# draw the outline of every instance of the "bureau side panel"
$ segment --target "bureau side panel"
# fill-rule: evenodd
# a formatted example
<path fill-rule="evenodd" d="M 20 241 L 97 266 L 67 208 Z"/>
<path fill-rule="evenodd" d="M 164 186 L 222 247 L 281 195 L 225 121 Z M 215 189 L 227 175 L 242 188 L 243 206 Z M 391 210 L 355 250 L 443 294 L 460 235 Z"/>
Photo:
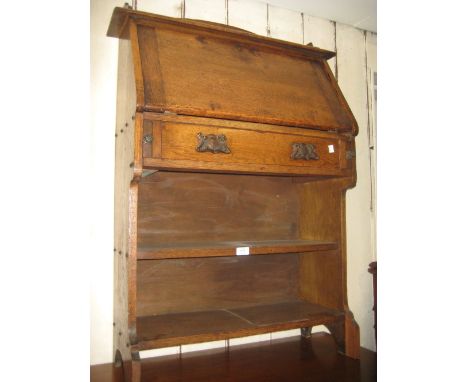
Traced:
<path fill-rule="evenodd" d="M 130 236 L 132 219 L 132 213 L 135 209 L 133 205 L 137 202 L 133 197 L 135 185 L 131 186 L 134 175 L 133 165 L 135 152 L 134 137 L 135 132 L 134 121 L 135 106 L 136 100 L 130 40 L 119 40 L 119 46 L 118 92 L 115 140 L 116 140 L 115 151 L 114 232 L 114 322 L 114 356 L 119 350 L 121 358 L 125 361 L 131 360 L 130 347 L 130 329 L 135 318 L 131 315 L 131 305 L 135 298 L 135 288 L 132 273 L 132 264 Z"/>
<path fill-rule="evenodd" d="M 342 199 L 344 195 L 344 181 L 336 179 L 305 183 L 301 185 L 300 198 L 301 202 L 300 225 L 299 223 L 300 236 L 304 239 L 333 241 L 340 244 L 338 250 L 331 253 L 318 253 L 301 257 L 300 278 L 300 291 L 302 296 L 312 302 L 331 308 L 344 310 L 346 301 L 346 276 L 345 271 L 346 263 L 345 259 L 346 241 L 342 223 L 344 217 L 342 209 Z"/>

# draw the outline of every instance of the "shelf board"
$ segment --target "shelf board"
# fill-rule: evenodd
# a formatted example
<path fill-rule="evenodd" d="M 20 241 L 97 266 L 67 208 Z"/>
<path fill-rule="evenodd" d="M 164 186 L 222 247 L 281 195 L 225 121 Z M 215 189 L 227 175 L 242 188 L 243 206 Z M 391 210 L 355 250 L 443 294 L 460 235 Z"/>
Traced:
<path fill-rule="evenodd" d="M 343 318 L 343 313 L 312 303 L 297 300 L 269 305 L 258 305 L 249 307 L 233 309 L 225 309 L 197 312 L 186 312 L 152 316 L 137 317 L 137 328 L 138 350 L 142 350 L 233 338 L 317 325 L 335 322 Z"/>
<path fill-rule="evenodd" d="M 178 258 L 211 257 L 236 256 L 236 248 L 243 247 L 249 247 L 249 251 L 250 255 L 260 255 L 311 252 L 334 250 L 338 247 L 336 242 L 332 242 L 309 240 L 266 240 L 264 241 L 234 241 L 212 242 L 174 243 L 163 243 L 152 246 L 142 247 L 138 247 L 138 259 L 165 259 Z"/>

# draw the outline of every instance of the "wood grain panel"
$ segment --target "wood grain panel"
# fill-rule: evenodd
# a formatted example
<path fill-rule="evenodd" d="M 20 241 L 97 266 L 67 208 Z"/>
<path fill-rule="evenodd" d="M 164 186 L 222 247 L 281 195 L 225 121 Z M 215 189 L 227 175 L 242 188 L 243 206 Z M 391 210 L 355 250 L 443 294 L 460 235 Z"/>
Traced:
<path fill-rule="evenodd" d="M 160 29 L 157 33 L 159 42 L 161 70 L 165 85 L 166 97 L 165 109 L 183 114 L 207 116 L 310 127 L 322 127 L 326 129 L 350 129 L 349 117 L 342 112 L 335 114 L 330 110 L 329 103 L 337 103 L 336 95 L 329 82 L 319 93 L 316 83 L 324 73 L 315 69 L 317 64 L 291 57 L 283 56 L 260 50 L 254 46 L 224 43 L 212 35 L 186 37 L 180 33 Z M 148 103 L 156 106 L 160 105 L 157 99 L 149 98 Z M 146 45 L 139 48 L 145 51 L 152 48 Z M 290 103 L 284 103 L 283 99 L 290 99 Z M 184 72 L 184 82 L 179 76 Z"/>
<path fill-rule="evenodd" d="M 140 342 L 163 338 L 179 338 L 183 342 L 183 337 L 203 335 L 207 335 L 214 332 L 227 332 L 254 327 L 255 326 L 242 319 L 224 310 L 212 310 L 199 312 L 181 313 L 151 316 L 139 317 L 137 330 L 138 332 L 138 338 Z"/>
<path fill-rule="evenodd" d="M 140 247 L 149 247 L 166 243 L 233 241 L 295 239 L 297 235 L 299 208 L 299 196 L 290 178 L 244 176 L 246 175 L 233 176 L 221 174 L 203 174 L 159 172 L 143 179 L 140 185 L 138 220 L 138 238 Z"/>
<path fill-rule="evenodd" d="M 138 261 L 137 310 L 139 316 L 195 311 L 214 310 L 250 306 L 260 304 L 278 303 L 298 298 L 299 259 L 297 255 L 288 255 L 252 256 L 161 260 L 142 260 Z"/>
<path fill-rule="evenodd" d="M 340 243 L 340 250 L 343 251 L 343 245 L 346 249 L 345 234 L 342 230 L 342 212 L 343 182 L 339 180 L 321 180 L 302 184 L 300 189 L 301 201 L 300 232 L 301 238 L 312 240 L 332 240 Z M 344 309 L 344 297 L 346 293 L 346 288 L 343 284 L 342 257 L 342 252 L 338 251 L 332 254 L 328 253 L 316 253 L 312 256 L 301 256 L 300 281 L 300 290 L 301 296 L 309 301 L 328 307 L 338 309 Z"/>
<path fill-rule="evenodd" d="M 129 202 L 130 192 L 130 184 L 134 175 L 130 163 L 134 161 L 134 145 L 135 127 L 131 117 L 135 111 L 136 95 L 130 41 L 120 40 L 119 45 L 118 94 L 115 141 L 116 147 L 115 169 L 114 224 L 114 326 L 113 344 L 114 353 L 119 350 L 124 361 L 131 360 L 130 348 L 126 344 L 130 342 L 130 328 L 134 326 L 136 318 L 130 308 L 136 297 L 136 290 L 130 283 L 134 277 L 129 259 L 130 245 L 129 241 L 130 215 L 131 206 Z"/>
<path fill-rule="evenodd" d="M 127 21 L 122 16 L 123 11 L 137 22 L 140 58 L 145 84 L 145 103 L 142 108 L 149 111 L 169 111 L 181 114 L 205 116 L 331 130 L 351 131 L 354 123 L 348 111 L 342 108 L 335 89 L 323 70 L 319 61 L 332 56 L 325 51 L 296 44 L 281 42 L 282 50 L 278 50 L 279 40 L 269 39 L 205 22 L 185 21 L 126 10 L 116 9 L 114 20 L 109 29 L 109 34 L 122 34 Z M 290 100 L 285 104 L 284 99 Z"/>
<path fill-rule="evenodd" d="M 290 301 L 282 303 L 269 305 L 260 305 L 233 310 L 215 310 L 196 312 L 185 312 L 174 314 L 138 317 L 139 345 L 134 347 L 140 350 L 155 347 L 169 346 L 240 337 L 280 330 L 311 326 L 323 323 L 334 323 L 343 321 L 343 314 L 312 304 L 300 301 Z"/>
<path fill-rule="evenodd" d="M 270 325 L 287 322 L 297 322 L 306 321 L 313 318 L 324 323 L 332 316 L 338 316 L 343 315 L 336 311 L 330 310 L 322 306 L 301 301 L 294 301 L 290 302 L 286 302 L 281 304 L 261 305 L 244 308 L 232 309 L 230 311 L 255 325 L 260 326 Z"/>
<path fill-rule="evenodd" d="M 300 209 L 300 234 L 302 239 L 314 240 L 341 241 L 341 196 L 343 184 L 341 180 L 332 179 L 300 184 L 300 204 L 303 208 Z"/>
<path fill-rule="evenodd" d="M 166 99 L 165 92 L 164 80 L 162 76 L 160 59 L 159 54 L 159 49 L 158 36 L 154 28 L 139 25 L 137 26 L 138 34 L 138 44 L 140 51 L 141 69 L 142 69 L 144 84 L 144 95 L 145 105 L 149 103 L 156 105 L 163 105 Z"/>
<path fill-rule="evenodd" d="M 343 310 L 343 286 L 341 265 L 342 267 L 341 257 L 339 252 L 317 252 L 312 255 L 302 255 L 300 259 L 300 296 L 308 301 L 316 303 L 328 308 L 334 309 Z"/>
<path fill-rule="evenodd" d="M 233 129 L 202 125 L 173 124 L 165 122 L 162 129 L 162 159 L 175 160 L 189 160 L 207 162 L 238 163 L 265 165 L 310 167 L 312 172 L 316 169 L 331 171 L 339 169 L 340 154 L 339 149 L 339 141 L 335 138 L 318 138 L 304 135 L 270 134 L 249 130 Z M 230 150 L 230 154 L 214 154 L 209 152 L 203 153 L 196 151 L 197 143 L 197 135 L 200 131 L 205 135 L 212 134 L 224 134 L 227 139 L 227 144 Z M 293 143 L 314 144 L 319 160 L 295 160 L 291 158 Z M 332 145 L 336 150 L 330 154 L 328 145 Z"/>

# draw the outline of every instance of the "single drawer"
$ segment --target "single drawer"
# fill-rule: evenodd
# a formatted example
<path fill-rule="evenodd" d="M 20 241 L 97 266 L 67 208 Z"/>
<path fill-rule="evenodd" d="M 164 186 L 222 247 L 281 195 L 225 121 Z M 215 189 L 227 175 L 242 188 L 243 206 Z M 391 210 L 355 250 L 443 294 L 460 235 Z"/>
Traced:
<path fill-rule="evenodd" d="M 300 129 L 293 129 L 295 133 L 290 133 L 288 128 L 269 129 L 261 128 L 257 129 L 174 122 L 170 121 L 153 121 L 152 127 L 146 126 L 144 133 L 147 141 L 151 141 L 151 149 L 143 149 L 145 166 L 163 168 L 226 171 L 250 173 L 258 172 L 276 174 L 300 174 L 341 175 L 346 169 L 345 148 L 346 144 L 342 138 L 335 134 L 327 134 Z"/>

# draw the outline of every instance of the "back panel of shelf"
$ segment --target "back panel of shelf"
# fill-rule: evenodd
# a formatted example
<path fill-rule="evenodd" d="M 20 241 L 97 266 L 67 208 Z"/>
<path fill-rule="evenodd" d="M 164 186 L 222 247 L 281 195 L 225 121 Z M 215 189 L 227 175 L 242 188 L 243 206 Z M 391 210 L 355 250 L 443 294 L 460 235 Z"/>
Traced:
<path fill-rule="evenodd" d="M 166 243 L 184 243 L 236 241 L 289 240 L 298 238 L 299 196 L 291 178 L 259 176 L 158 172 L 143 179 L 140 185 L 138 213 L 138 247 L 149 247 Z"/>

